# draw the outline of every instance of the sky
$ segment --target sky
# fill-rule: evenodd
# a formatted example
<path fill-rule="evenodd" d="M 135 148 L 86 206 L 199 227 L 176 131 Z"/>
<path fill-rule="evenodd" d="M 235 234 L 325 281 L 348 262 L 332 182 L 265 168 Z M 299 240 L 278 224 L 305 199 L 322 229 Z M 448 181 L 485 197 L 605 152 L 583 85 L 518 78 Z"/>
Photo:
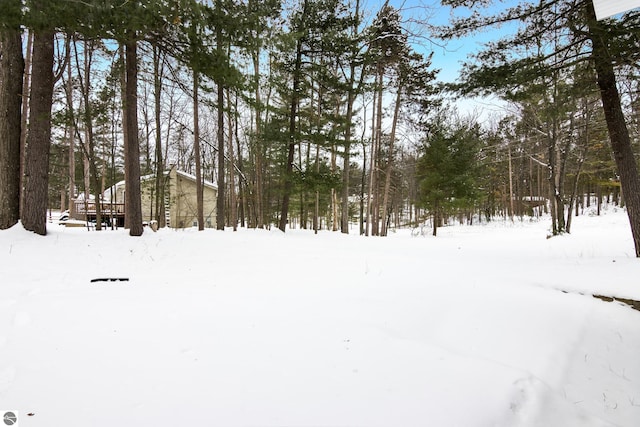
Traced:
<path fill-rule="evenodd" d="M 516 29 L 513 25 L 481 32 L 469 36 L 447 41 L 438 40 L 430 36 L 424 28 L 417 25 L 407 24 L 414 32 L 422 32 L 422 37 L 415 39 L 415 50 L 426 54 L 433 52 L 432 67 L 440 70 L 437 77 L 439 82 L 452 83 L 457 81 L 464 61 L 469 59 L 471 55 L 481 50 L 484 44 L 500 37 Z M 471 12 L 465 8 L 452 9 L 441 5 L 439 1 L 431 0 L 389 0 L 391 5 L 403 11 L 403 19 L 415 21 L 425 21 L 430 25 L 446 25 L 452 17 L 459 17 L 467 15 Z M 497 97 L 482 97 L 455 99 L 451 96 L 449 100 L 462 114 L 476 117 L 483 121 L 489 122 L 496 118 L 500 118 L 506 114 L 506 104 Z M 507 0 L 486 8 L 486 13 L 495 13 L 517 4 L 519 0 Z M 376 12 L 384 2 L 381 0 L 369 0 L 368 9 Z"/>

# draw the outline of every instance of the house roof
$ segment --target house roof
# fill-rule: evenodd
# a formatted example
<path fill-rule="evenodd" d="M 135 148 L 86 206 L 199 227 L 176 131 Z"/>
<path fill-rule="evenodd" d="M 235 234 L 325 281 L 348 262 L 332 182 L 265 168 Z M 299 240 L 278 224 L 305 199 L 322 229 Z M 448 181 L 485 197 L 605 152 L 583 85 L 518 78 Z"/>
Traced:
<path fill-rule="evenodd" d="M 176 170 L 176 174 L 183 177 L 184 178 L 190 180 L 194 182 L 196 181 L 196 177 L 195 176 L 179 170 Z M 217 190 L 217 186 L 213 183 L 209 181 L 205 180 L 203 180 L 203 182 L 204 186 Z M 169 170 L 164 173 L 169 174 Z"/>

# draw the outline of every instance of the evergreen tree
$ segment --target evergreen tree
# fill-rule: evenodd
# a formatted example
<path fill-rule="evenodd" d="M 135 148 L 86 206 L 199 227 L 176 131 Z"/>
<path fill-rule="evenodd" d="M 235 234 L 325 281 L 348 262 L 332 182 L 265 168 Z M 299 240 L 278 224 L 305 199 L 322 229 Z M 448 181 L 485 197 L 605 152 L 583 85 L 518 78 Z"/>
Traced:
<path fill-rule="evenodd" d="M 449 129 L 440 125 L 432 134 L 427 137 L 421 150 L 421 155 L 417 164 L 418 200 L 421 205 L 430 211 L 433 222 L 433 235 L 436 236 L 438 228 L 443 220 L 457 208 L 472 207 L 478 197 L 478 165 L 477 161 L 480 145 L 480 130 L 477 124 L 467 125 L 463 123 L 456 123 Z"/>
<path fill-rule="evenodd" d="M 53 100 L 54 78 L 53 72 L 54 58 L 54 27 L 47 17 L 51 11 L 50 4 L 44 0 L 33 0 L 30 4 L 30 9 L 33 26 L 34 35 L 32 59 L 32 84 L 30 96 L 30 109 L 29 130 L 26 142 L 25 162 L 24 201 L 21 217 L 23 226 L 28 230 L 41 235 L 46 235 L 46 216 L 48 204 L 49 162 L 49 150 L 51 143 L 51 112 Z"/>

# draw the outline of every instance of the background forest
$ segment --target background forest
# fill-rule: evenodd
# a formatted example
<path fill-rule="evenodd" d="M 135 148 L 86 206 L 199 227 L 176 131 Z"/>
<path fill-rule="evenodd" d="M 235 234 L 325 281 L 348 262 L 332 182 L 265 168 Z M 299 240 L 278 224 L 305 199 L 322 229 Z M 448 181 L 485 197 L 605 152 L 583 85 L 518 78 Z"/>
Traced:
<path fill-rule="evenodd" d="M 390 229 L 431 220 L 434 232 L 449 220 L 472 221 L 551 213 L 553 235 L 570 231 L 572 215 L 604 199 L 622 206 L 633 204 L 620 173 L 623 159 L 632 163 L 629 181 L 638 189 L 637 164 L 640 98 L 638 94 L 638 12 L 596 22 L 591 0 L 545 1 L 490 8 L 438 27 L 429 21 L 430 8 L 351 0 L 188 0 L 88 1 L 5 0 L 0 26 L 0 111 L 9 112 L 0 118 L 0 228 L 8 228 L 20 219 L 26 228 L 45 235 L 46 209 L 67 209 L 76 197 L 98 197 L 118 180 L 127 179 L 127 223 L 132 235 L 142 234 L 139 176 L 156 175 L 154 214 L 162 227 L 163 173 L 172 166 L 218 186 L 217 227 L 308 228 L 386 236 Z M 468 60 L 457 83 L 442 84 L 432 63 L 433 50 L 452 39 L 509 22 L 513 31 L 496 33 L 496 39 Z M 612 120 L 603 95 L 603 61 L 611 68 L 631 155 L 609 145 Z M 471 96 L 499 96 L 504 112 L 498 115 L 459 113 L 450 95 Z M 432 7 L 477 8 L 476 2 L 448 0 Z M 630 211 L 632 230 L 640 229 L 634 212 Z"/>

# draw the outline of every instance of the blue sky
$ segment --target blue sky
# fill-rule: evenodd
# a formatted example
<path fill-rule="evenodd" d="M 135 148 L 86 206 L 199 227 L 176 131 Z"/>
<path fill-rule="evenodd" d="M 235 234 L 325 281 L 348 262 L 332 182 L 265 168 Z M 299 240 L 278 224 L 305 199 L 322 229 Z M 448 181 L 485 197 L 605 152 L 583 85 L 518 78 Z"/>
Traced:
<path fill-rule="evenodd" d="M 515 30 L 513 25 L 499 29 L 493 29 L 489 31 L 480 32 L 470 36 L 448 41 L 426 39 L 419 41 L 417 49 L 423 48 L 425 53 L 434 51 L 433 63 L 435 68 L 440 68 L 439 81 L 454 82 L 458 76 L 462 62 L 467 59 L 469 55 L 482 49 L 484 44 L 492 40 L 499 38 L 507 32 Z M 452 9 L 441 5 L 439 1 L 433 0 L 390 0 L 390 4 L 403 10 L 404 18 L 413 17 L 417 19 L 427 19 L 430 25 L 446 25 L 452 17 L 462 17 L 470 15 L 469 9 L 462 8 Z M 505 0 L 484 10 L 488 15 L 518 4 L 519 0 Z"/>
<path fill-rule="evenodd" d="M 506 28 L 478 33 L 472 36 L 445 42 L 430 38 L 428 33 L 417 25 L 407 24 L 412 26 L 411 31 L 422 32 L 422 37 L 415 41 L 416 50 L 425 54 L 434 51 L 433 63 L 434 67 L 440 69 L 439 80 L 447 82 L 455 81 L 459 73 L 461 62 L 467 59 L 468 55 L 482 49 L 484 43 L 498 38 L 510 29 Z M 404 20 L 416 20 L 425 21 L 432 25 L 446 25 L 452 16 L 460 17 L 469 15 L 470 11 L 464 8 L 453 9 L 442 6 L 438 0 L 389 0 L 390 5 L 402 11 Z M 362 6 L 370 15 L 367 20 L 372 20 L 381 7 L 385 0 L 363 0 Z M 488 15 L 520 3 L 518 0 L 494 0 L 495 4 L 485 10 Z"/>

